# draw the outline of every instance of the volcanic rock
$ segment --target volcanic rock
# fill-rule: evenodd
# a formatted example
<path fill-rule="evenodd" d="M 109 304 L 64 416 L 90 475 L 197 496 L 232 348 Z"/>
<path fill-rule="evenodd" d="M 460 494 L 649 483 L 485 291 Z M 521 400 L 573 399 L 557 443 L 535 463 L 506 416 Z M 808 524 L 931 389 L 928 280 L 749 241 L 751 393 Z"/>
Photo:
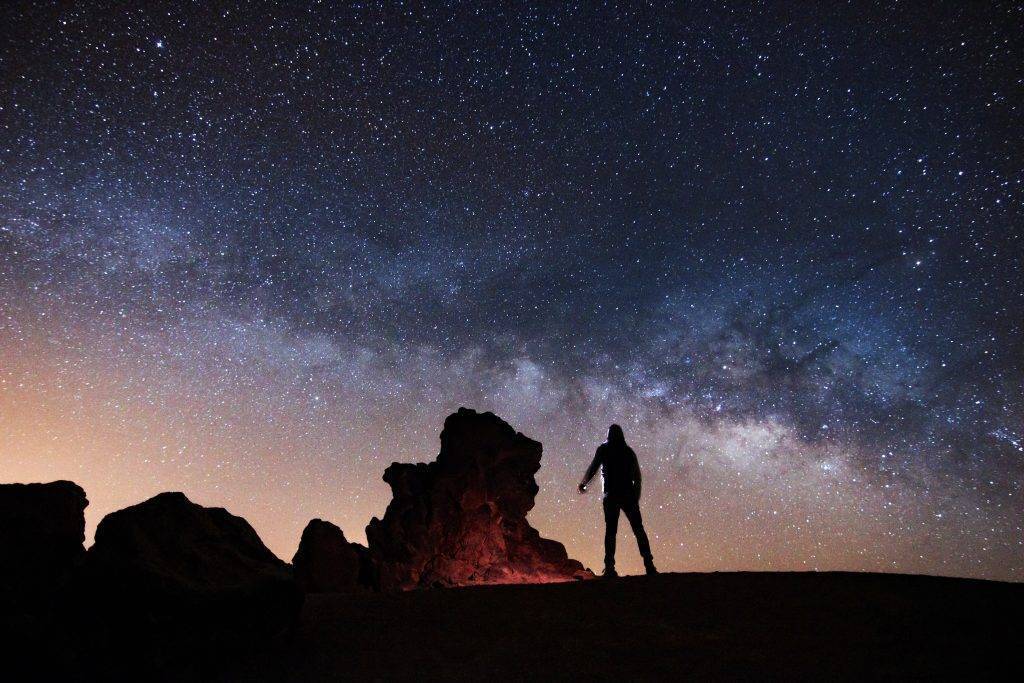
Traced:
<path fill-rule="evenodd" d="M 432 586 L 459 586 L 477 584 L 558 582 L 594 576 L 578 562 L 569 558 L 562 543 L 542 538 L 526 519 L 539 489 L 534 476 L 539 469 L 542 452 L 541 444 L 522 435 L 495 415 L 461 408 L 445 420 L 440 451 L 435 461 L 428 464 L 391 464 L 384 473 L 384 481 L 392 487 L 393 497 L 382 519 L 373 518 L 366 530 L 370 552 L 377 566 L 382 589 L 403 589 Z"/>
<path fill-rule="evenodd" d="M 89 646 L 99 653 L 114 648 L 132 658 L 124 665 L 130 668 L 142 664 L 149 670 L 173 671 L 175 679 L 206 675 L 187 667 L 218 659 L 235 648 L 256 646 L 293 625 L 303 602 L 288 565 L 267 549 L 248 522 L 220 508 L 207 508 L 190 502 L 183 493 L 165 493 L 108 515 L 100 522 L 73 595 L 78 602 L 74 614 L 90 622 L 86 628 L 101 640 Z M 92 663 L 106 670 L 110 664 Z"/>
<path fill-rule="evenodd" d="M 53 590 L 66 578 L 76 562 L 84 555 L 84 510 L 88 503 L 84 490 L 71 481 L 56 481 L 49 483 L 17 484 L 0 484 L 0 609 L 14 602 L 26 602 Z"/>
<path fill-rule="evenodd" d="M 303 532 L 298 549 L 292 561 L 297 583 L 302 590 L 309 593 L 345 592 L 360 587 L 370 587 L 373 582 L 373 569 L 367 548 L 356 543 L 347 541 L 341 529 L 328 521 L 313 519 L 307 525 Z"/>

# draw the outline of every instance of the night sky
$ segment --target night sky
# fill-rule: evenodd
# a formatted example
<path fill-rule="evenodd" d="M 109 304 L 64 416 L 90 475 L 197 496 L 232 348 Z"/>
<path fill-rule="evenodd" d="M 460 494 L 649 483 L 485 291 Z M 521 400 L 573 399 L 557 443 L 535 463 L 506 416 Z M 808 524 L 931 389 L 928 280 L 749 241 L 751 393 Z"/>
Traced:
<path fill-rule="evenodd" d="M 578 495 L 574 488 L 611 422 L 621 422 L 645 472 L 643 510 L 659 568 L 672 571 L 849 569 L 1024 579 L 1024 29 L 1020 3 L 755 3 L 752 8 L 543 3 L 316 3 L 55 3 L 4 2 L 0 25 L 0 481 L 76 480 L 87 490 L 89 534 L 102 515 L 168 489 L 245 516 L 275 553 L 289 560 L 310 517 L 330 518 L 354 541 L 391 498 L 380 476 L 390 462 L 431 460 L 444 417 L 462 405 L 494 412 L 545 446 L 533 524 L 590 567 L 601 568 L 600 494 Z M 626 526 L 620 529 L 620 570 L 637 571 L 640 559 Z"/>

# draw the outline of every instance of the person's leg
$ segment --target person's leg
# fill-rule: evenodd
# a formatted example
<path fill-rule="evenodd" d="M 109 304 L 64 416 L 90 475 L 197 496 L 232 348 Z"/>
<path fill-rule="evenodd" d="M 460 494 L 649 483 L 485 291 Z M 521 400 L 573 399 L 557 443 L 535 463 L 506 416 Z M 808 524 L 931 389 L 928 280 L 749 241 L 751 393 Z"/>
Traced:
<path fill-rule="evenodd" d="M 645 566 L 650 570 L 653 566 L 653 560 L 648 537 L 644 529 L 638 501 L 630 501 L 623 505 L 623 511 L 629 522 L 636 538 L 639 551 L 644 561 Z"/>
<path fill-rule="evenodd" d="M 605 538 L 604 542 L 605 548 L 605 569 L 606 573 L 614 572 L 615 566 L 615 559 L 617 527 L 619 516 L 619 504 L 608 496 L 603 499 L 603 504 L 605 523 Z"/>

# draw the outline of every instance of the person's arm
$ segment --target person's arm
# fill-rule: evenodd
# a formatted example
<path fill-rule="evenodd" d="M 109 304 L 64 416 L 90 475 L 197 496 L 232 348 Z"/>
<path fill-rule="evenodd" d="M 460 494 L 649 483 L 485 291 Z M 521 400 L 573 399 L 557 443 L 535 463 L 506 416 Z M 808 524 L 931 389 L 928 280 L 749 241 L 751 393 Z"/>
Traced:
<path fill-rule="evenodd" d="M 592 461 L 578 487 L 578 491 L 581 493 L 586 493 L 586 488 L 595 475 L 600 465 L 600 458 L 601 452 L 599 448 Z"/>
<path fill-rule="evenodd" d="M 638 461 L 635 452 L 631 452 L 632 459 L 633 477 L 632 476 L 635 495 L 638 501 L 640 497 L 642 488 L 642 476 Z"/>

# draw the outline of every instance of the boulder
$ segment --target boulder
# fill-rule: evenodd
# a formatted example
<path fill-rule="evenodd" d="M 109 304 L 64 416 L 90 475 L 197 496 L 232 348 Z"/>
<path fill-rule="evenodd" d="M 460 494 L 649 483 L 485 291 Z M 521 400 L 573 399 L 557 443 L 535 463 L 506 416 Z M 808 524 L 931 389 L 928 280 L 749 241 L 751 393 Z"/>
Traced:
<path fill-rule="evenodd" d="M 541 444 L 521 434 L 495 415 L 461 408 L 445 420 L 439 453 L 435 461 L 427 464 L 391 464 L 384 473 L 384 479 L 394 493 L 382 519 L 372 518 L 366 533 L 382 589 L 406 589 L 431 586 L 460 586 L 478 584 L 551 582 L 588 578 L 594 576 L 582 564 L 569 558 L 562 543 L 542 538 L 526 519 L 527 513 L 533 508 L 538 488 L 534 475 L 539 470 L 542 451 Z"/>
<path fill-rule="evenodd" d="M 302 604 L 302 594 L 296 585 L 289 566 L 269 551 L 247 521 L 220 508 L 208 508 L 192 503 L 180 492 L 160 494 L 146 501 L 107 515 L 100 523 L 73 593 L 75 617 L 88 621 L 85 627 L 93 638 L 87 649 L 101 655 L 114 649 L 126 655 L 117 674 L 139 674 L 142 665 L 148 674 L 154 671 L 172 672 L 175 678 L 206 677 L 205 663 L 219 661 L 235 649 L 256 647 L 295 624 Z M 90 665 L 109 672 L 110 663 L 91 661 Z"/>
<path fill-rule="evenodd" d="M 61 597 L 76 567 L 84 556 L 84 509 L 89 505 L 82 487 L 68 481 L 57 481 L 50 483 L 0 484 L 0 659 L 6 680 L 44 680 L 60 678 L 61 672 L 55 663 L 62 654 L 61 640 L 55 635 L 53 610 L 62 603 Z"/>
<path fill-rule="evenodd" d="M 84 511 L 88 503 L 84 489 L 69 480 L 49 483 L 15 484 L 0 484 L 0 606 L 37 600 L 40 596 L 53 592 L 67 577 L 74 566 L 84 555 Z"/>
<path fill-rule="evenodd" d="M 303 532 L 298 549 L 292 561 L 297 583 L 303 591 L 310 593 L 346 592 L 354 589 L 370 587 L 372 583 L 372 566 L 367 548 L 347 540 L 339 527 L 327 521 L 314 519 L 308 523 Z"/>

